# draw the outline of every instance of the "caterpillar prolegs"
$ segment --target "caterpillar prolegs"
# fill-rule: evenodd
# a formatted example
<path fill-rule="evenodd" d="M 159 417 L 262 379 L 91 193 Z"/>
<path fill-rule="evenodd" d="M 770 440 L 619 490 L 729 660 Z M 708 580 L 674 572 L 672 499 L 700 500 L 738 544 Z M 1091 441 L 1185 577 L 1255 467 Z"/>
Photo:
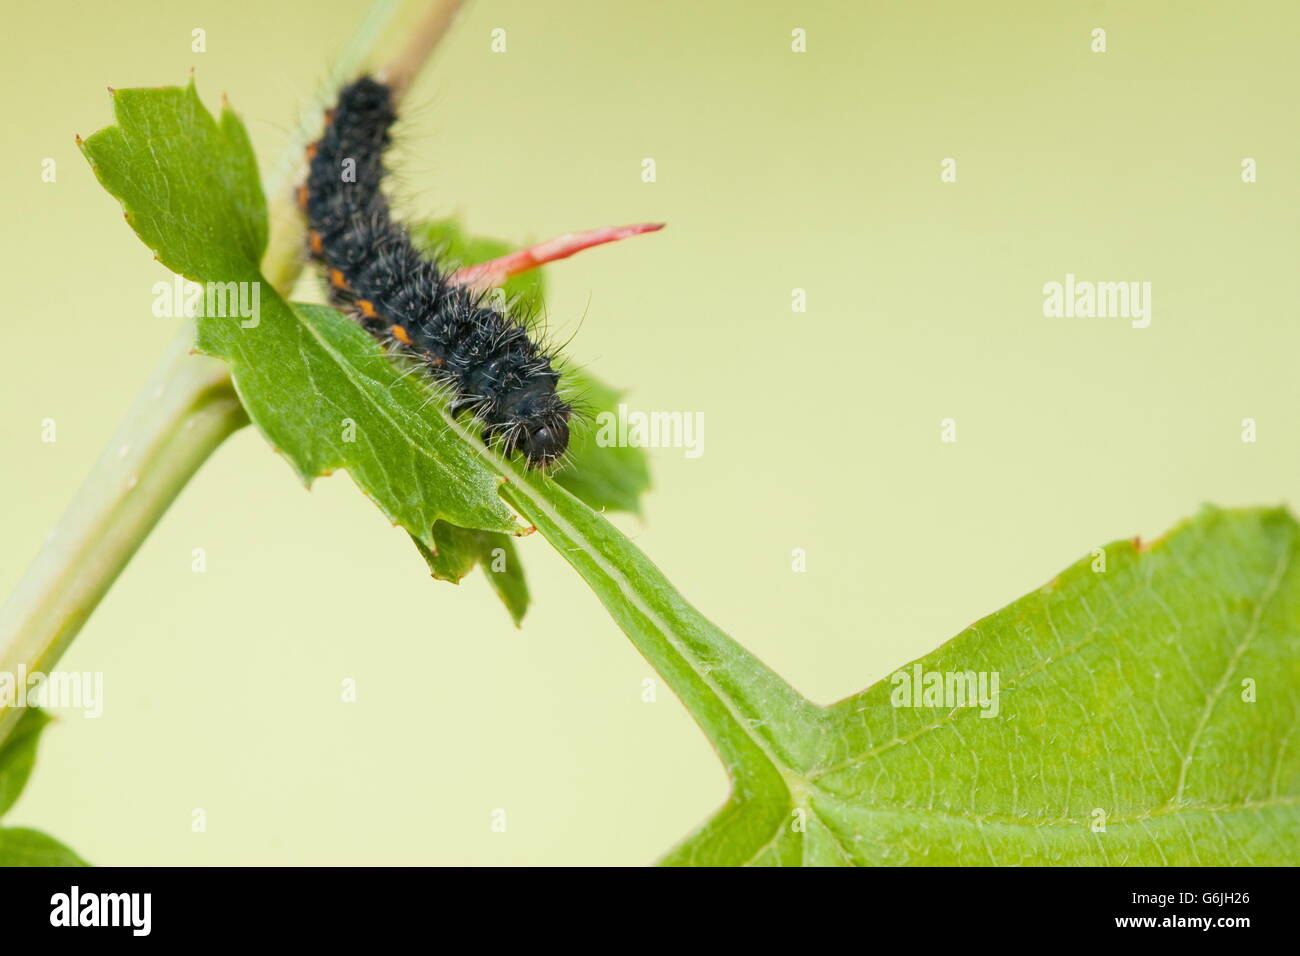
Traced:
<path fill-rule="evenodd" d="M 396 116 L 392 89 L 370 77 L 363 77 L 340 90 L 336 107 L 326 114 L 326 128 L 321 139 L 308 148 L 309 173 L 297 197 L 308 218 L 310 255 L 327 271 L 332 304 L 353 314 L 364 328 L 399 352 L 421 364 L 435 383 L 449 390 L 452 412 L 471 412 L 483 425 L 483 438 L 508 455 L 519 452 L 531 468 L 544 468 L 560 459 L 568 445 L 572 406 L 558 395 L 559 376 L 547 351 L 532 339 L 520 318 L 491 307 L 485 294 L 457 281 L 434 260 L 418 252 L 406 228 L 393 220 L 381 183 L 385 172 L 383 157 Z"/>

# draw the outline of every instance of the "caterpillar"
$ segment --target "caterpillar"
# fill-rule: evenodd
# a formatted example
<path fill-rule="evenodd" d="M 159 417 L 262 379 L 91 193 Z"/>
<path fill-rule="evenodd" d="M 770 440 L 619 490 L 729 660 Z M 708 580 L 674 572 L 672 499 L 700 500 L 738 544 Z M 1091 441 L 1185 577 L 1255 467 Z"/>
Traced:
<path fill-rule="evenodd" d="M 486 294 L 454 281 L 438 261 L 418 252 L 406 227 L 395 221 L 380 185 L 386 171 L 383 158 L 396 117 L 393 90 L 370 76 L 363 76 L 340 90 L 335 108 L 326 113 L 324 135 L 307 148 L 308 174 L 296 197 L 308 220 L 308 253 L 325 271 L 332 305 L 350 314 L 383 344 L 420 364 L 432 382 L 448 390 L 452 414 L 469 412 L 481 422 L 483 440 L 500 448 L 506 455 L 521 454 L 528 468 L 544 469 L 560 460 L 568 446 L 571 406 L 558 393 L 560 375 L 552 365 L 553 356 L 532 338 L 520 317 L 490 306 Z"/>

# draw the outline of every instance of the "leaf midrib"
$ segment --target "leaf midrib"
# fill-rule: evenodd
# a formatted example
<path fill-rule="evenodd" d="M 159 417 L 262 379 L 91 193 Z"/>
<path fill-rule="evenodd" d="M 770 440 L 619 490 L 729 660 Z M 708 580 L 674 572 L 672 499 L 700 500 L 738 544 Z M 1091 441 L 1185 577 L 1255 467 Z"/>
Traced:
<path fill-rule="evenodd" d="M 1256 604 L 1247 632 L 1238 643 L 1219 681 L 1208 697 L 1197 724 L 1188 742 L 1185 755 L 1181 764 L 1176 788 L 1168 803 L 1174 807 L 1182 797 L 1185 787 L 1187 773 L 1194 759 L 1202 735 L 1222 694 L 1245 653 L 1257 635 L 1267 607 L 1276 595 L 1289 568 L 1294 544 L 1294 531 L 1288 526 L 1286 541 L 1273 573 Z"/>
<path fill-rule="evenodd" d="M 1009 826 L 1033 829 L 1046 829 L 1069 826 L 1089 826 L 1092 818 L 1060 817 L 1049 819 L 998 814 L 979 814 L 957 809 L 931 808 L 927 807 L 854 804 L 837 795 L 823 792 L 828 802 L 837 803 L 856 812 L 905 817 L 910 816 L 949 818 L 971 822 L 978 825 Z M 1174 806 L 1164 804 L 1147 811 L 1120 816 L 1108 815 L 1105 821 L 1107 826 L 1140 824 L 1148 821 L 1200 813 L 1217 814 L 1258 811 L 1278 807 L 1300 806 L 1300 795 L 1220 804 L 1181 804 Z M 818 812 L 819 817 L 825 818 L 825 814 Z"/>
<path fill-rule="evenodd" d="M 587 547 L 586 552 L 591 561 L 613 582 L 629 605 L 635 608 L 652 623 L 677 654 L 723 706 L 734 725 L 755 745 L 786 784 L 787 791 L 791 791 L 791 782 L 806 786 L 808 781 L 777 754 L 768 740 L 752 728 L 747 717 L 738 709 L 731 695 L 723 691 L 700 660 L 679 641 L 669 623 L 651 606 L 641 599 L 639 592 L 615 564 L 607 561 L 599 549 Z M 514 489 L 527 495 L 531 503 L 573 541 L 585 543 L 585 535 L 562 515 L 536 487 L 510 463 L 497 459 L 494 454 L 493 462 L 499 469 L 510 473 Z M 458 433 L 464 434 L 456 422 Z"/>
<path fill-rule="evenodd" d="M 443 478 L 455 477 L 429 448 L 414 440 L 412 436 L 363 385 L 359 377 L 360 371 L 323 337 L 313 322 L 307 320 L 301 310 L 301 305 L 290 302 L 275 294 L 278 300 L 292 316 L 298 327 L 304 330 L 315 341 L 361 399 L 378 413 L 400 437 L 404 444 L 415 451 L 417 459 L 421 458 L 433 464 L 438 475 Z M 307 357 L 300 346 L 298 352 L 303 358 L 306 374 L 314 380 Z M 518 528 L 512 527 L 478 528 L 482 530 L 511 533 Z M 417 529 L 406 529 L 425 541 L 429 531 Z M 434 520 L 455 520 L 446 513 L 438 511 Z M 457 433 L 468 441 L 470 437 L 468 432 L 456 427 Z M 458 424 L 451 420 L 439 410 L 440 417 L 454 427 Z M 337 403 L 330 399 L 330 404 L 337 408 Z M 384 468 L 380 455 L 376 459 Z M 386 477 L 393 488 L 391 478 Z"/>

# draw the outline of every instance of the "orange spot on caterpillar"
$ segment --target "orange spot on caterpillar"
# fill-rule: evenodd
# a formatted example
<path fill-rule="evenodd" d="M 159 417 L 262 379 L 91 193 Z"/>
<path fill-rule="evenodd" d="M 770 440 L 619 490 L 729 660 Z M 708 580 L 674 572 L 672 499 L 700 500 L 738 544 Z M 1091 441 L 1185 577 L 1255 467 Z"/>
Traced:
<path fill-rule="evenodd" d="M 318 145 L 315 143 L 310 143 L 306 148 L 306 157 L 309 162 L 315 159 L 318 151 Z"/>
<path fill-rule="evenodd" d="M 307 185 L 305 183 L 297 187 L 297 201 L 300 208 L 306 210 L 308 203 L 308 198 L 309 194 Z"/>
<path fill-rule="evenodd" d="M 322 254 L 322 240 L 319 232 L 313 230 L 309 232 L 309 243 L 311 251 L 316 254 Z"/>
<path fill-rule="evenodd" d="M 325 116 L 326 132 L 320 137 L 311 167 L 306 229 L 322 233 L 331 228 L 331 250 L 312 257 L 322 268 L 332 304 L 374 337 L 392 356 L 403 358 L 402 373 L 424 370 L 460 413 L 471 413 L 483 426 L 483 435 L 492 453 L 524 459 L 525 468 L 542 471 L 563 458 L 570 436 L 568 424 L 574 409 L 558 389 L 554 353 L 533 335 L 508 303 L 491 306 L 478 297 L 476 284 L 467 293 L 459 279 L 449 276 L 436 256 L 430 260 L 408 239 L 409 231 L 393 219 L 380 187 L 384 178 L 382 159 L 394 120 L 398 88 L 364 75 L 339 91 L 337 109 Z M 515 265 L 528 269 L 589 246 L 657 229 L 656 223 L 563 237 L 500 265 L 507 276 Z M 341 266 L 365 264 L 362 286 L 352 287 Z M 510 386 L 490 401 L 481 383 L 502 381 Z M 341 163 L 347 173 L 349 161 L 357 163 L 357 177 L 332 175 Z M 336 227 L 346 228 L 345 248 L 335 249 Z M 462 292 L 445 295 L 447 285 L 462 285 Z M 390 298 L 360 301 L 381 290 Z M 335 125 L 347 136 L 330 135 Z"/>
<path fill-rule="evenodd" d="M 328 128 L 333 124 L 335 115 L 335 109 L 327 109 L 324 116 L 325 122 L 325 126 Z"/>

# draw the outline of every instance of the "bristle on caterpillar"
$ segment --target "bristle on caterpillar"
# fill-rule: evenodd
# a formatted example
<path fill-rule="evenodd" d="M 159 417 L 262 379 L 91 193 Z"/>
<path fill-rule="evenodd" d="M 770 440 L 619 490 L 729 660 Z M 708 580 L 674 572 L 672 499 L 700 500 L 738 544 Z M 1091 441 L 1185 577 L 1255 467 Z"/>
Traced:
<path fill-rule="evenodd" d="M 453 412 L 470 411 L 482 424 L 484 441 L 495 442 L 505 454 L 521 453 L 529 467 L 544 468 L 560 460 L 568 446 L 571 406 L 557 394 L 560 375 L 552 366 L 552 356 L 533 340 L 519 318 L 491 307 L 483 293 L 455 280 L 440 264 L 417 251 L 405 227 L 394 221 L 381 187 L 384 154 L 396 116 L 391 89 L 368 76 L 341 89 L 336 107 L 327 113 L 324 135 L 308 148 L 308 178 L 297 194 L 309 222 L 308 254 L 324 268 L 332 304 L 350 312 L 367 331 L 400 353 L 422 364 L 429 378 L 450 393 Z"/>

